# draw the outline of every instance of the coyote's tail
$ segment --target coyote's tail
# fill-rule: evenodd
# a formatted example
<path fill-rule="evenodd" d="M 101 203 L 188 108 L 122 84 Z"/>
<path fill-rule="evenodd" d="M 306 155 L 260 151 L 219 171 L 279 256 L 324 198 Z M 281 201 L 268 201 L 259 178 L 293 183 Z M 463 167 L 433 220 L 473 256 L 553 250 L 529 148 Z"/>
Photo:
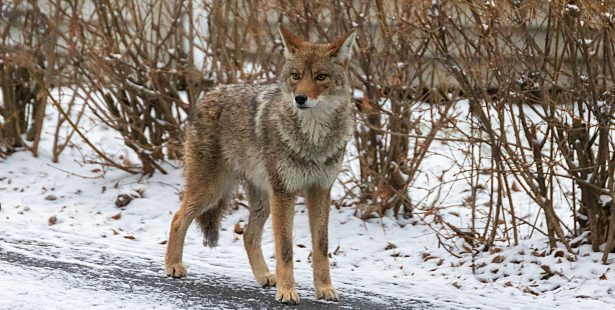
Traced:
<path fill-rule="evenodd" d="M 227 199 L 222 199 L 219 204 L 215 206 L 196 218 L 197 223 L 204 236 L 203 242 L 204 246 L 207 246 L 211 248 L 217 246 L 219 238 L 219 230 L 221 221 L 226 210 L 227 203 Z"/>

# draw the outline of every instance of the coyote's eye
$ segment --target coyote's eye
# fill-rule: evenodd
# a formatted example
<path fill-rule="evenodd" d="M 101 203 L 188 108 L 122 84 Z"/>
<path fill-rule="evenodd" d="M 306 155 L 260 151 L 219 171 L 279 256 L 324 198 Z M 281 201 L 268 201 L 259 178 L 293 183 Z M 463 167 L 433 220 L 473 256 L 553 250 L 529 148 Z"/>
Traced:
<path fill-rule="evenodd" d="M 322 73 L 318 74 L 315 77 L 316 80 L 321 81 L 325 80 L 327 77 L 327 75 Z"/>
<path fill-rule="evenodd" d="M 300 78 L 299 74 L 297 73 L 291 73 L 291 76 L 293 80 L 299 80 Z"/>

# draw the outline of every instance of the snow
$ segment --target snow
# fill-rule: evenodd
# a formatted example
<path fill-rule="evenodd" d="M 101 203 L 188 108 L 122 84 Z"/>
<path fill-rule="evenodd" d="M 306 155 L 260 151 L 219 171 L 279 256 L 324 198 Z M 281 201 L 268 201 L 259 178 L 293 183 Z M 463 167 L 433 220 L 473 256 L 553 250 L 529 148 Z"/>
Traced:
<path fill-rule="evenodd" d="M 166 304 L 150 292 L 140 291 L 134 294 L 118 296 L 117 292 L 100 290 L 96 287 L 88 287 L 84 281 L 76 280 L 67 272 L 49 271 L 44 280 L 45 285 L 40 285 L 41 273 L 39 269 L 26 269 L 15 266 L 3 264 L 3 268 L 0 272 L 0 277 L 4 278 L 1 285 L 3 298 L 0 302 L 0 309 L 85 309 L 94 307 L 98 309 L 122 309 L 126 304 L 137 305 L 141 309 L 173 309 L 173 304 Z M 16 274 L 20 274 L 20 278 L 10 277 L 2 277 L 3 274 Z"/>
<path fill-rule="evenodd" d="M 599 204 L 604 207 L 609 206 L 611 204 L 612 198 L 611 196 L 607 195 L 600 195 L 599 198 Z"/>
<path fill-rule="evenodd" d="M 469 186 L 461 177 L 469 172 L 456 163 L 470 164 L 465 156 L 467 145 L 453 142 L 434 142 L 433 152 L 422 165 L 424 171 L 410 188 L 411 198 L 417 207 L 415 219 L 397 219 L 389 215 L 364 221 L 357 217 L 355 207 L 332 208 L 330 226 L 331 271 L 333 280 L 342 296 L 371 294 L 401 299 L 411 298 L 428 301 L 439 307 L 466 308 L 531 309 L 609 307 L 614 303 L 615 272 L 611 265 L 600 265 L 601 253 L 593 253 L 588 245 L 581 245 L 578 255 L 568 254 L 564 249 L 549 252 L 546 240 L 528 226 L 522 226 L 520 244 L 514 247 L 501 242 L 487 251 L 470 247 L 461 240 L 447 242 L 455 247 L 456 256 L 450 254 L 440 241 L 442 231 L 437 221 L 439 217 L 461 228 L 469 227 L 468 209 L 464 207 L 469 196 Z M 49 108 L 39 157 L 35 158 L 28 152 L 22 151 L 0 160 L 0 236 L 15 240 L 27 238 L 49 241 L 51 252 L 55 247 L 76 244 L 94 256 L 101 252 L 126 253 L 134 260 L 157 264 L 162 275 L 164 249 L 172 216 L 179 206 L 183 182 L 181 162 L 169 162 L 162 165 L 169 174 L 144 178 L 86 160 L 96 158 L 76 135 L 57 163 L 51 163 L 52 134 L 57 117 Z M 62 274 L 50 272 L 42 288 L 36 271 L 2 262 L 0 270 L 0 308 L 45 308 L 59 293 L 72 297 L 58 308 L 78 308 L 91 307 L 104 301 L 102 308 L 113 308 L 119 304 L 144 308 L 173 306 L 159 303 L 146 293 L 121 296 L 97 287 L 83 287 Z M 200 233 L 194 226 L 189 230 L 185 245 L 184 260 L 190 277 L 208 274 L 229 276 L 246 285 L 255 285 L 240 236 L 232 229 L 236 223 L 247 222 L 249 211 L 238 203 L 223 221 L 219 246 L 213 249 L 203 247 Z M 310 254 L 311 245 L 306 209 L 300 198 L 297 202 L 294 230 L 295 277 L 303 299 L 313 296 Z M 121 136 L 88 117 L 81 124 L 94 144 L 118 161 L 136 158 L 123 144 Z M 356 178 L 359 173 L 355 146 L 350 144 L 344 170 L 333 191 L 334 199 L 342 198 L 344 180 Z M 519 191 L 514 198 L 519 218 L 535 219 L 538 207 Z M 269 218 L 263 238 L 264 255 L 271 270 L 274 266 L 274 246 Z M 54 253 L 58 261 L 75 262 L 79 257 L 64 252 Z M 119 209 L 114 202 L 123 193 L 134 199 Z M 476 199 L 478 207 L 489 202 L 485 190 L 480 190 Z M 452 115 L 468 110 L 467 101 L 457 103 Z M 69 90 L 53 92 L 61 101 L 72 95 Z M 49 253 L 30 253 L 24 245 L 24 255 L 49 255 Z M 475 152 L 491 153 L 485 147 Z M 437 196 L 432 189 L 437 187 L 442 189 Z M 467 253 L 458 250 L 468 247 Z M 53 215 L 58 221 L 49 221 Z"/>
<path fill-rule="evenodd" d="M 566 3 L 565 8 L 566 11 L 579 12 L 580 10 L 578 6 L 574 4 L 567 4 Z"/>
<path fill-rule="evenodd" d="M 106 62 L 107 61 L 121 60 L 122 58 L 121 54 L 116 53 L 112 53 L 105 57 Z"/>

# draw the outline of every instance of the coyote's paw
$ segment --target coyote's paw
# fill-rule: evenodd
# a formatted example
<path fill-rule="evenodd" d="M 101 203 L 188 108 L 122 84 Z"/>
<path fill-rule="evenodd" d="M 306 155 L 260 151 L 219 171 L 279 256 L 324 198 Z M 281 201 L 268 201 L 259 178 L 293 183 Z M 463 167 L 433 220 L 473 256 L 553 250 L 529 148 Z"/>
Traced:
<path fill-rule="evenodd" d="M 329 286 L 328 287 L 324 287 L 316 288 L 315 292 L 317 300 L 318 299 L 323 299 L 329 301 L 339 301 L 339 295 L 336 290 L 333 287 Z"/>
<path fill-rule="evenodd" d="M 186 276 L 187 274 L 187 270 L 183 263 L 179 262 L 179 263 L 170 264 L 166 264 L 165 268 L 165 272 L 167 276 L 175 278 L 181 278 Z"/>
<path fill-rule="evenodd" d="M 275 274 L 269 273 L 266 274 L 258 277 L 257 276 L 257 281 L 263 288 L 270 287 L 275 287 L 276 285 L 276 278 Z"/>
<path fill-rule="evenodd" d="M 299 296 L 296 290 L 294 289 L 281 289 L 279 287 L 276 293 L 276 300 L 279 302 L 286 304 L 292 304 L 290 305 L 298 304 L 300 300 Z"/>

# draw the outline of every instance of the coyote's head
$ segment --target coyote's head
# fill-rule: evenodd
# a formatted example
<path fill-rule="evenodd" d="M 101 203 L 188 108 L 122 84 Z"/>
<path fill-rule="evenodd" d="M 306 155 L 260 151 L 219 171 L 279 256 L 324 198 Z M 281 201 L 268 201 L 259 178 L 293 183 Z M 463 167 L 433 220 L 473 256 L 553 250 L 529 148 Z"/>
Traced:
<path fill-rule="evenodd" d="M 327 110 L 335 109 L 341 104 L 348 101 L 349 87 L 347 76 L 347 69 L 356 35 L 354 31 L 347 34 L 329 43 L 319 44 L 307 42 L 280 25 L 279 29 L 284 45 L 285 64 L 280 77 L 284 90 L 292 96 L 291 105 L 301 110 L 317 108 Z"/>

